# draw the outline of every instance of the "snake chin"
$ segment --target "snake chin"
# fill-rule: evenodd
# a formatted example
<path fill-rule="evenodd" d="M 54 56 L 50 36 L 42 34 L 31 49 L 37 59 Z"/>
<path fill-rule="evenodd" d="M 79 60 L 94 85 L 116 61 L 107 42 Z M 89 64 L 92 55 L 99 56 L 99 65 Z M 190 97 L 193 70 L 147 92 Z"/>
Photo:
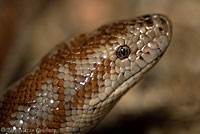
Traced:
<path fill-rule="evenodd" d="M 112 90 L 114 91 L 108 96 L 107 95 L 107 99 L 104 100 L 106 101 L 110 100 L 112 102 L 116 102 L 114 101 L 118 102 L 115 100 L 119 100 L 127 91 L 130 91 L 128 90 L 140 81 L 140 80 L 148 70 L 150 70 L 159 60 L 162 56 L 162 53 L 161 55 L 148 64 L 148 65 L 133 75 L 131 76 L 127 79 L 121 84 L 116 88 Z"/>

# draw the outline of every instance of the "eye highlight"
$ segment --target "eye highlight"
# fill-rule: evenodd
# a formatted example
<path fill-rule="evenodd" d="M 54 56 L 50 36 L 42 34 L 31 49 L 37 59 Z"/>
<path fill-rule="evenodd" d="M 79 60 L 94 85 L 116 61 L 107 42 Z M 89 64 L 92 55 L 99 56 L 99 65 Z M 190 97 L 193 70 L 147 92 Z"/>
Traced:
<path fill-rule="evenodd" d="M 130 52 L 130 48 L 128 46 L 124 45 L 125 46 L 121 46 L 117 49 L 116 53 L 118 58 L 122 59 L 120 60 L 127 58 L 129 56 Z"/>

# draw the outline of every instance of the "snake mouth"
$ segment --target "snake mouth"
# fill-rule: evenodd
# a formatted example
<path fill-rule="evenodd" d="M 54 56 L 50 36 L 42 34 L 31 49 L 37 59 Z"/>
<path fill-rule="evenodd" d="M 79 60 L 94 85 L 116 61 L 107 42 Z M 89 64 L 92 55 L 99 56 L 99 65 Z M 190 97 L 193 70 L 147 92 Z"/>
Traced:
<path fill-rule="evenodd" d="M 146 72 L 152 68 L 159 60 L 162 56 L 164 54 L 161 54 L 161 55 L 148 64 L 146 66 L 136 73 L 128 78 L 116 88 L 112 90 L 114 91 L 107 97 L 112 99 L 110 100 L 113 101 L 119 99 L 120 99 L 121 95 L 122 97 L 123 95 L 124 94 L 140 80 Z"/>

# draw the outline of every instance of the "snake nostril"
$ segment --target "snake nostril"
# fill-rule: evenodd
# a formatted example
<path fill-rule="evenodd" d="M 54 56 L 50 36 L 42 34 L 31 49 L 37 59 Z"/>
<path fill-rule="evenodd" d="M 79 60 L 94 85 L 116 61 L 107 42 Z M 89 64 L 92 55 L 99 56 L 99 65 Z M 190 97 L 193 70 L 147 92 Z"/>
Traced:
<path fill-rule="evenodd" d="M 159 27 L 159 31 L 161 31 L 162 33 L 163 29 L 162 27 L 161 27 Z"/>
<path fill-rule="evenodd" d="M 162 27 L 163 30 L 161 30 L 168 33 L 166 34 L 170 34 L 172 32 L 171 29 L 172 31 L 170 21 L 166 16 L 162 15 L 160 15 L 160 19 Z"/>
<path fill-rule="evenodd" d="M 148 27 L 152 27 L 153 26 L 153 22 L 152 19 L 148 19 L 145 21 Z"/>

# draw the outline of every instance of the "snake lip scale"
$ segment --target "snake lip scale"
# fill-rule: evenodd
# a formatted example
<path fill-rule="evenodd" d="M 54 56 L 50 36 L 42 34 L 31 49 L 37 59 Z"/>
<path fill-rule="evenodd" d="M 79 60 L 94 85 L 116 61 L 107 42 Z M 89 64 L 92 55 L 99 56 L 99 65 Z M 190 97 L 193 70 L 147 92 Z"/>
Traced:
<path fill-rule="evenodd" d="M 170 21 L 166 16 L 159 14 L 149 14 L 130 19 L 122 20 L 107 24 L 91 32 L 79 35 L 64 41 L 58 45 L 51 51 L 41 59 L 40 63 L 29 73 L 21 79 L 7 88 L 0 98 L 0 133 L 34 133 L 41 133 L 82 134 L 87 133 L 98 124 L 113 107 L 121 97 L 141 79 L 145 73 L 153 67 L 160 59 L 168 47 L 170 43 L 172 35 L 172 27 Z"/>

